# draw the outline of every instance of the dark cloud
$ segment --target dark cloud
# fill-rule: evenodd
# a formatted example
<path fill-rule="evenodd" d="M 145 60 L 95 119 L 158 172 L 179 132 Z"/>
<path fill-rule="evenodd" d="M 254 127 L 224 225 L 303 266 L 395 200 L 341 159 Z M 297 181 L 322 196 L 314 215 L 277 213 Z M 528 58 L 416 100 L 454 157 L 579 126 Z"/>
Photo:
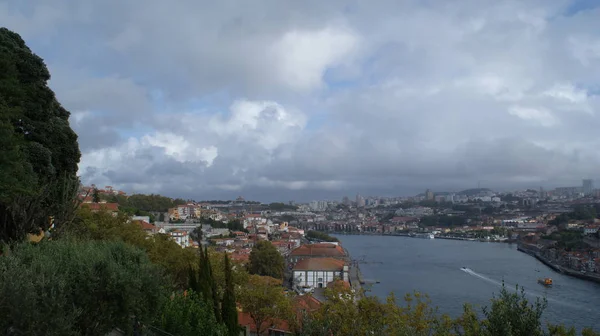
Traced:
<path fill-rule="evenodd" d="M 582 177 L 596 178 L 600 155 L 596 131 L 600 127 L 598 90 L 600 70 L 600 9 L 588 8 L 574 14 L 569 11 L 574 1 L 429 1 L 426 5 L 419 1 L 314 1 L 288 2 L 269 0 L 248 3 L 230 0 L 217 2 L 181 1 L 174 4 L 156 0 L 134 1 L 56 0 L 51 7 L 42 1 L 0 3 L 0 21 L 23 35 L 29 45 L 46 60 L 54 77 L 50 83 L 62 104 L 72 112 L 71 123 L 79 135 L 83 154 L 80 171 L 84 183 L 108 184 L 133 192 L 154 192 L 199 199 L 244 197 L 262 200 L 332 198 L 355 194 L 410 195 L 428 188 L 439 190 L 458 190 L 482 183 L 489 188 L 512 188 L 578 184 Z"/>

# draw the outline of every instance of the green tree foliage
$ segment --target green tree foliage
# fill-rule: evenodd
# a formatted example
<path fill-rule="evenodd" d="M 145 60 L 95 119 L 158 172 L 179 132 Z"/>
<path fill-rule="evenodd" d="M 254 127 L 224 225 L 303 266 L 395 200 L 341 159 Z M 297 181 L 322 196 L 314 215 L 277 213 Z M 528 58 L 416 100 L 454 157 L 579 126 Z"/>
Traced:
<path fill-rule="evenodd" d="M 283 278 L 285 262 L 283 257 L 273 245 L 268 241 L 259 241 L 252 250 L 249 257 L 249 271 L 251 274 L 255 274 L 263 276 L 269 276 L 277 279 L 281 279 Z"/>
<path fill-rule="evenodd" d="M 230 261 L 228 256 L 224 253 L 224 263 L 223 267 L 225 276 L 225 289 L 223 295 L 221 306 L 221 316 L 223 322 L 227 328 L 228 334 L 230 336 L 238 336 L 239 334 L 238 315 L 236 305 L 236 299 L 234 287 L 234 283 Z"/>
<path fill-rule="evenodd" d="M 92 194 L 93 202 L 95 203 L 99 203 L 101 200 L 99 194 L 99 192 L 97 188 L 94 188 Z"/>
<path fill-rule="evenodd" d="M 4 28 L 0 29 L 0 242 L 10 242 L 22 240 L 26 234 L 49 228 L 51 216 L 57 226 L 70 220 L 74 209 L 73 200 L 78 184 L 76 176 L 80 154 L 76 135 L 70 127 L 68 120 L 70 114 L 57 101 L 53 92 L 47 85 L 50 75 L 42 59 L 31 52 L 19 35 Z"/>
<path fill-rule="evenodd" d="M 255 275 L 250 275 L 248 281 L 240 292 L 238 300 L 244 312 L 248 313 L 257 327 L 258 335 L 262 335 L 276 318 L 289 321 L 293 319 L 291 302 L 290 298 L 286 296 L 281 285 L 281 280 Z"/>
<path fill-rule="evenodd" d="M 439 215 L 431 215 L 429 216 L 425 216 L 420 219 L 420 225 L 428 227 L 429 226 L 452 227 L 461 226 L 466 225 L 467 221 L 465 217 L 461 216 Z"/>
<path fill-rule="evenodd" d="M 551 225 L 557 225 L 566 224 L 572 220 L 589 220 L 597 218 L 597 212 L 596 207 L 592 206 L 578 205 L 580 206 L 576 206 L 572 212 L 566 213 L 561 214 L 553 220 L 548 223 Z"/>
<path fill-rule="evenodd" d="M 219 305 L 220 301 L 217 286 L 213 276 L 213 273 L 208 250 L 200 248 L 200 254 L 198 259 L 197 268 L 190 264 L 189 279 L 189 288 L 199 293 L 210 303 L 213 308 L 213 313 L 219 323 L 221 321 Z"/>
<path fill-rule="evenodd" d="M 270 210 L 277 211 L 295 211 L 297 210 L 297 206 L 292 205 L 279 202 L 274 202 L 276 203 L 270 203 L 268 207 L 269 207 Z"/>
<path fill-rule="evenodd" d="M 120 240 L 144 250 L 152 262 L 162 267 L 172 278 L 176 286 L 183 289 L 188 285 L 189 265 L 195 262 L 197 255 L 194 249 L 183 249 L 166 234 L 155 234 L 149 237 L 138 224 L 129 221 L 129 217 L 122 213 L 115 217 L 108 213 L 104 212 L 93 213 L 87 209 L 80 209 L 77 213 L 76 219 L 70 224 L 59 230 L 55 235 L 60 238 L 69 237 L 86 240 Z"/>
<path fill-rule="evenodd" d="M 185 200 L 179 199 L 172 199 L 168 197 L 163 196 L 154 194 L 147 195 L 141 194 L 135 194 L 128 197 L 126 204 L 122 204 L 124 205 L 136 208 L 142 211 L 155 211 L 166 212 L 170 208 L 175 207 L 179 205 L 187 203 Z"/>
<path fill-rule="evenodd" d="M 173 335 L 184 336 L 195 336 L 199 335 L 214 336 L 223 336 L 228 335 L 227 330 L 224 325 L 218 323 L 213 311 L 211 303 L 204 299 L 202 295 L 192 290 L 189 290 L 184 293 L 176 293 L 168 300 L 162 312 L 159 322 L 159 328 Z"/>
<path fill-rule="evenodd" d="M 338 239 L 327 234 L 322 232 L 316 231 L 308 231 L 305 236 L 309 239 L 313 239 L 321 241 L 330 242 L 336 242 L 340 241 Z"/>
<path fill-rule="evenodd" d="M 576 336 L 575 329 L 549 325 L 546 331 L 541 324 L 541 317 L 546 305 L 545 300 L 536 300 L 533 304 L 527 300 L 523 291 L 512 292 L 503 287 L 498 295 L 492 298 L 490 307 L 484 308 L 481 316 L 469 305 L 465 305 L 463 314 L 455 320 L 445 315 L 439 315 L 427 297 L 417 293 L 405 296 L 403 304 L 399 304 L 393 294 L 389 295 L 385 302 L 380 302 L 377 298 L 358 295 L 339 283 L 334 288 L 325 290 L 327 301 L 314 313 L 303 318 L 297 334 L 301 336 L 334 335 L 369 335 L 444 336 L 457 335 L 464 336 L 533 336 L 538 335 L 567 336 Z M 581 334 L 587 336 L 599 336 L 591 330 L 587 329 Z"/>
<path fill-rule="evenodd" d="M 165 296 L 164 287 L 164 279 L 159 269 L 151 263 L 143 251 L 119 242 L 76 242 L 67 240 L 43 241 L 36 245 L 25 243 L 16 246 L 6 255 L 0 257 L 0 327 L 2 333 L 12 327 L 20 335 L 104 335 L 117 327 L 129 332 L 132 325 L 131 316 L 135 315 L 137 319 L 143 323 L 149 323 L 156 317 L 155 312 L 161 308 Z"/>

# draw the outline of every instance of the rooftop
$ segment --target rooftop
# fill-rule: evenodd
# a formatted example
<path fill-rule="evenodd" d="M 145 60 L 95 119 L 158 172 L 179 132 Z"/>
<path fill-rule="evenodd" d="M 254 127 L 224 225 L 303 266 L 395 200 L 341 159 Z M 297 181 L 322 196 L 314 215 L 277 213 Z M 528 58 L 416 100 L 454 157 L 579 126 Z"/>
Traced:
<path fill-rule="evenodd" d="M 299 261 L 293 268 L 293 270 L 300 270 L 323 271 L 342 271 L 345 264 L 344 261 L 332 258 L 309 258 Z"/>
<path fill-rule="evenodd" d="M 334 257 L 345 257 L 346 253 L 344 249 L 340 246 L 334 244 L 322 243 L 314 244 L 303 245 L 293 250 L 290 255 L 293 256 L 311 256 Z"/>

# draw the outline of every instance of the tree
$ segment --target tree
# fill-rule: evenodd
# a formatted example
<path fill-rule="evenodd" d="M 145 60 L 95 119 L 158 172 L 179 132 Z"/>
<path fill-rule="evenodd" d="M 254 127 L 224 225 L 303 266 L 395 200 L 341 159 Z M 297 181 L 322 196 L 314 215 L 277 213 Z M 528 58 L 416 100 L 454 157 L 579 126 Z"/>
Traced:
<path fill-rule="evenodd" d="M 100 203 L 100 199 L 99 192 L 97 188 L 94 188 L 93 191 L 92 195 L 93 199 L 93 202 L 96 203 Z"/>
<path fill-rule="evenodd" d="M 79 183 L 76 176 L 80 155 L 76 135 L 70 127 L 68 120 L 70 113 L 64 109 L 56 99 L 54 93 L 47 85 L 50 75 L 42 59 L 31 52 L 19 35 L 5 28 L 0 28 L 0 235 L 0 243 L 10 243 L 24 239 L 27 233 L 36 233 L 40 230 L 46 230 L 52 223 L 57 226 L 72 219 L 74 208 L 74 199 Z"/>
<path fill-rule="evenodd" d="M 229 336 L 239 336 L 239 329 L 235 295 L 233 279 L 231 267 L 227 254 L 224 254 L 224 262 L 225 284 L 225 288 L 221 305 L 221 315 L 223 322 L 227 328 Z"/>
<path fill-rule="evenodd" d="M 259 241 L 252 250 L 249 257 L 249 273 L 265 276 L 268 276 L 279 279 L 283 278 L 285 263 L 283 256 L 278 251 L 269 241 Z"/>
<path fill-rule="evenodd" d="M 248 313 L 256 326 L 258 335 L 262 335 L 273 321 L 277 319 L 290 320 L 292 316 L 291 304 L 290 300 L 285 294 L 281 285 L 281 280 L 255 275 L 250 275 L 247 283 L 239 293 L 238 300 L 244 312 Z"/>
<path fill-rule="evenodd" d="M 105 335 L 117 327 L 131 334 L 132 321 L 131 316 L 143 323 L 151 323 L 161 309 L 167 294 L 164 289 L 168 283 L 157 266 L 152 264 L 144 252 L 122 242 L 76 242 L 68 240 L 41 241 L 35 245 L 24 243 L 15 246 L 8 255 L 0 256 L 0 307 L 10 307 L 10 309 L 0 309 L 0 330 L 5 331 L 9 328 L 15 329 L 19 335 Z"/>
<path fill-rule="evenodd" d="M 483 313 L 486 319 L 481 323 L 487 335 L 503 335 L 530 336 L 543 335 L 540 320 L 543 312 L 547 305 L 547 300 L 538 300 L 531 306 L 525 296 L 524 289 L 517 286 L 515 293 L 510 293 L 503 285 L 498 297 L 493 297 L 491 308 L 483 307 Z"/>
<path fill-rule="evenodd" d="M 159 215 L 159 222 L 164 222 L 165 220 L 164 212 L 161 212 Z"/>
<path fill-rule="evenodd" d="M 189 290 L 184 293 L 175 293 L 170 300 L 168 300 L 163 310 L 158 323 L 162 330 L 174 335 L 183 336 L 195 336 L 200 335 L 215 336 L 228 335 L 227 330 L 224 325 L 218 323 L 214 314 L 211 303 L 193 290 Z"/>
<path fill-rule="evenodd" d="M 183 289 L 188 287 L 189 265 L 196 262 L 197 255 L 195 249 L 189 248 L 183 249 L 167 235 L 158 233 L 151 236 L 147 235 L 138 224 L 129 221 L 129 217 L 121 212 L 116 218 L 105 212 L 92 213 L 89 209 L 81 209 L 77 211 L 75 220 L 71 223 L 60 228 L 54 233 L 52 237 L 63 238 L 73 238 L 81 240 L 98 240 L 111 241 L 120 240 L 144 250 L 152 262 L 162 267 L 171 278 L 176 286 Z"/>

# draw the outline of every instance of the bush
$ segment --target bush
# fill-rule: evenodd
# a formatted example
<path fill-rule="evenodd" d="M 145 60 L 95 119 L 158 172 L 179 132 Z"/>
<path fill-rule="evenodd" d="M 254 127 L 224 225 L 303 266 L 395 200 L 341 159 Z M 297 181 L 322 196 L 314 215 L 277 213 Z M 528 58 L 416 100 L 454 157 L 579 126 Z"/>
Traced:
<path fill-rule="evenodd" d="M 185 294 L 174 294 L 164 307 L 160 320 L 160 326 L 162 330 L 174 335 L 183 336 L 191 336 L 200 335 L 213 336 L 226 335 L 227 333 L 224 325 L 218 324 L 214 314 L 212 304 L 203 299 L 200 295 L 189 289 Z"/>
<path fill-rule="evenodd" d="M 0 334 L 12 328 L 21 335 L 104 335 L 117 327 L 129 333 L 133 327 L 132 315 L 142 323 L 152 322 L 160 309 L 165 297 L 164 280 L 159 269 L 150 262 L 144 252 L 121 242 L 102 242 L 98 241 L 80 242 L 66 240 L 64 241 L 46 241 L 36 245 L 26 243 L 18 245 L 11 251 L 0 258 Z"/>

